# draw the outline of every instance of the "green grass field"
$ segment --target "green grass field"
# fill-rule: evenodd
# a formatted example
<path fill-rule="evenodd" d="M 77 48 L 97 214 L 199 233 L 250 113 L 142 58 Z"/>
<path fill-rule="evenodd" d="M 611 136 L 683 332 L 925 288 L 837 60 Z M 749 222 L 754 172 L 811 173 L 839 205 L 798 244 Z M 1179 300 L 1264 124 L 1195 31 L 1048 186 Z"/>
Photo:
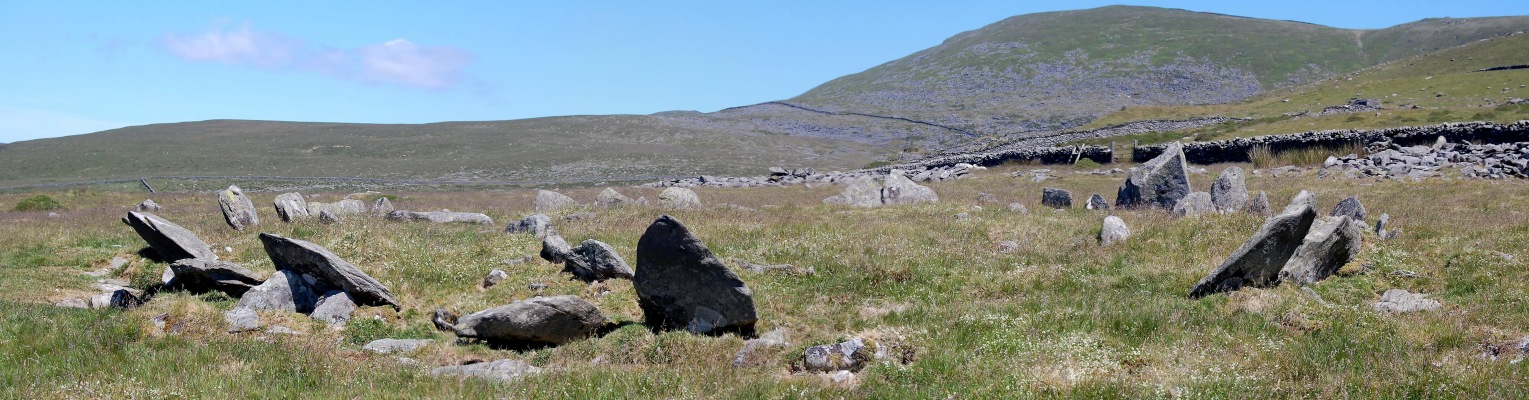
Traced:
<path fill-rule="evenodd" d="M 1019 167 L 1004 167 L 932 186 L 943 197 L 940 203 L 879 209 L 848 209 L 820 204 L 839 188 L 698 189 L 706 204 L 743 204 L 756 212 L 721 207 L 671 212 L 731 266 L 741 261 L 813 267 L 815 275 L 738 272 L 754 293 L 762 332 L 782 329 L 791 345 L 764 349 L 739 369 L 730 364 L 744 339 L 651 332 L 643 326 L 630 281 L 584 286 L 541 260 L 513 266 L 500 262 L 539 251 L 534 237 L 500 233 L 503 224 L 530 211 L 533 193 L 526 191 L 396 192 L 400 209 L 486 212 L 502 224 L 494 227 L 444 226 L 356 218 L 332 225 L 278 222 L 269 210 L 274 192 L 251 193 L 265 218 L 257 229 L 239 234 L 223 224 L 212 193 L 179 193 L 153 197 L 169 209 L 161 215 L 194 231 L 228 259 L 269 275 L 273 270 L 255 235 L 268 232 L 311 240 L 347 259 L 393 289 L 404 309 L 365 308 L 341 331 L 300 315 L 265 314 L 265 320 L 306 333 L 301 336 L 226 333 L 221 313 L 235 302 L 220 295 L 162 294 L 144 307 L 125 312 L 56 308 L 52 302 L 90 293 L 91 272 L 120 256 L 132 261 L 112 274 L 146 286 L 164 267 L 134 255 L 145 244 L 117 220 L 145 194 L 102 189 L 0 194 L 0 210 L 40 193 L 67 207 L 57 218 L 42 212 L 1 212 L 0 249 L 0 398 L 364 397 L 369 398 L 981 398 L 1036 397 L 1088 398 L 1510 398 L 1529 390 L 1529 363 L 1511 362 L 1519 350 L 1504 350 L 1496 360 L 1479 356 L 1487 346 L 1511 345 L 1529 333 L 1529 268 L 1529 220 L 1524 181 L 1432 180 L 1421 182 L 1249 177 L 1251 191 L 1266 190 L 1278 209 L 1301 188 L 1314 191 L 1323 214 L 1344 196 L 1359 195 L 1373 219 L 1384 211 L 1405 234 L 1383 243 L 1367 232 L 1361 256 L 1338 275 L 1311 287 L 1319 298 L 1288 285 L 1188 300 L 1185 293 L 1261 224 L 1262 217 L 1234 214 L 1172 219 L 1158 211 L 1118 211 L 1134 234 L 1126 244 L 1101 248 L 1095 239 L 1105 213 L 1077 208 L 1057 212 L 1038 205 L 1042 186 L 1069 188 L 1079 200 L 1096 191 L 1110 199 L 1123 177 L 1071 173 L 1040 183 L 1008 175 Z M 439 306 L 466 313 L 538 295 L 581 295 L 624 326 L 605 335 L 552 348 L 515 351 L 462 342 L 432 329 L 427 314 Z M 875 335 L 900 348 L 900 360 L 882 360 L 859 374 L 859 385 L 835 386 L 820 376 L 791 374 L 791 366 L 808 346 L 835 342 L 857 335 Z M 592 210 L 597 218 L 558 226 L 568 241 L 598 238 L 634 262 L 637 238 L 662 209 L 565 209 L 552 216 Z M 520 359 L 550 371 L 512 383 L 429 377 L 427 367 L 501 358 Z M 1390 287 L 1425 293 L 1445 304 L 1439 311 L 1391 316 L 1374 312 L 1369 305 Z M 409 356 L 424 367 L 361 351 L 360 344 L 381 337 L 435 339 L 433 344 Z M 975 206 L 978 192 L 1030 206 L 1030 214 L 1013 213 L 1001 205 Z M 483 291 L 476 284 L 493 267 L 511 273 L 503 284 Z M 1220 165 L 1191 178 L 1195 190 L 1207 190 Z M 564 192 L 587 203 L 597 189 L 572 189 Z M 656 197 L 655 189 L 622 189 L 628 196 Z M 1018 251 L 999 253 L 998 241 L 1019 241 Z M 165 328 L 156 328 L 149 318 L 166 313 Z M 319 201 L 333 201 L 345 193 L 325 193 Z M 549 285 L 538 293 L 527 288 L 530 282 Z"/>

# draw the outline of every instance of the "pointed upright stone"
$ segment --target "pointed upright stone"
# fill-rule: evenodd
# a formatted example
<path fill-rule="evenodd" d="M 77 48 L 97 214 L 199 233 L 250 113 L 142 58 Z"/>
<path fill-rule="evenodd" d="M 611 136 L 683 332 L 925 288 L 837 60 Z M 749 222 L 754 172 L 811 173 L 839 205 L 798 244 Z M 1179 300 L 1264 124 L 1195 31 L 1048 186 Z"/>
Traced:
<path fill-rule="evenodd" d="M 1303 241 L 1316 217 L 1316 213 L 1312 206 L 1312 195 L 1302 190 L 1281 213 L 1268 219 L 1263 226 L 1216 269 L 1196 284 L 1189 293 L 1189 298 L 1197 298 L 1216 293 L 1236 290 L 1245 286 L 1263 287 L 1278 283 L 1278 274 Z"/>
<path fill-rule="evenodd" d="M 391 202 L 387 197 L 378 197 L 373 203 L 370 210 L 372 214 L 385 216 L 395 210 L 395 208 Z"/>
<path fill-rule="evenodd" d="M 1129 209 L 1141 207 L 1151 207 L 1170 209 L 1191 192 L 1187 174 L 1188 169 L 1181 143 L 1174 143 L 1167 146 L 1162 154 L 1134 169 L 1117 193 L 1116 207 Z"/>
<path fill-rule="evenodd" d="M 388 288 L 364 272 L 322 247 L 306 241 L 262 233 L 260 238 L 268 255 L 277 270 L 286 270 L 311 275 L 343 290 L 350 295 L 357 304 L 373 306 L 389 305 L 397 309 L 400 305 Z"/>
<path fill-rule="evenodd" d="M 254 204 L 245 195 L 239 187 L 232 185 L 219 194 L 219 204 L 227 223 L 235 229 L 241 231 L 248 227 L 258 225 L 259 221 Z"/>
<path fill-rule="evenodd" d="M 1217 210 L 1223 213 L 1239 211 L 1244 209 L 1251 200 L 1245 184 L 1245 175 L 1242 169 L 1236 166 L 1231 166 L 1222 171 L 1210 188 L 1211 199 Z"/>
<path fill-rule="evenodd" d="M 218 260 L 216 256 L 208 245 L 187 229 L 162 219 L 152 214 L 136 212 L 129 212 L 122 222 L 132 227 L 135 231 L 159 256 L 164 261 L 171 262 L 191 258 Z"/>
<path fill-rule="evenodd" d="M 1346 216 L 1357 221 L 1365 221 L 1367 214 L 1366 210 L 1357 197 L 1351 196 L 1340 201 L 1329 214 L 1329 216 Z"/>
<path fill-rule="evenodd" d="M 1090 210 L 1110 210 L 1111 208 L 1110 204 L 1099 194 L 1095 193 L 1089 197 L 1086 204 L 1086 208 Z"/>
<path fill-rule="evenodd" d="M 660 329 L 684 329 L 694 333 L 738 332 L 746 335 L 751 334 L 758 319 L 751 293 L 747 286 L 678 221 L 665 214 L 652 223 L 640 239 L 637 248 L 637 266 L 634 282 L 646 323 Z"/>
<path fill-rule="evenodd" d="M 1246 207 L 1246 211 L 1250 214 L 1256 215 L 1267 216 L 1271 215 L 1271 209 L 1267 194 L 1266 192 L 1260 191 L 1259 195 L 1251 199 Z"/>
<path fill-rule="evenodd" d="M 1281 281 L 1304 285 L 1313 284 L 1333 274 L 1359 254 L 1362 241 L 1361 237 L 1363 230 L 1357 221 L 1346 216 L 1330 216 L 1318 219 L 1304 237 L 1302 243 L 1286 263 L 1280 272 Z"/>

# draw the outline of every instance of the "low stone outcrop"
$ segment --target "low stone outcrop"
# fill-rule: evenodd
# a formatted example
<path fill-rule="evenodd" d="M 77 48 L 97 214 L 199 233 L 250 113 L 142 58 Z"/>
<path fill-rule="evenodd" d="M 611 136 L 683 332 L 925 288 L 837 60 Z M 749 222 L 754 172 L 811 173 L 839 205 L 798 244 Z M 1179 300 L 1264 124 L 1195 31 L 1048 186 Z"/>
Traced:
<path fill-rule="evenodd" d="M 1101 228 L 1100 239 L 1101 245 L 1108 246 L 1114 244 L 1123 242 L 1129 238 L 1130 234 L 1130 230 L 1121 218 L 1111 215 L 1104 218 Z"/>
<path fill-rule="evenodd" d="M 698 195 L 690 189 L 678 187 L 670 187 L 662 191 L 658 197 L 658 204 L 661 208 L 677 210 L 683 210 L 698 209 L 702 207 L 702 203 Z"/>
<path fill-rule="evenodd" d="M 576 296 L 554 296 L 533 298 L 470 314 L 459 318 L 453 329 L 458 336 L 494 341 L 527 342 L 555 344 L 562 344 L 588 337 L 609 323 L 608 319 L 592 304 Z"/>

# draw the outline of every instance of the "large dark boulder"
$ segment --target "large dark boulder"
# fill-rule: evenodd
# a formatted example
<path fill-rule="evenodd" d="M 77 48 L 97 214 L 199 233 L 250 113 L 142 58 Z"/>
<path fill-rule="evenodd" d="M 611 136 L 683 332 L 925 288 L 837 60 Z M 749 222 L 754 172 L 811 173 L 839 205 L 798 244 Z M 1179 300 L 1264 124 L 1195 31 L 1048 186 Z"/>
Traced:
<path fill-rule="evenodd" d="M 339 288 L 349 294 L 357 304 L 373 306 L 387 305 L 399 308 L 399 303 L 385 286 L 364 272 L 322 247 L 307 241 L 288 238 L 262 232 L 260 238 L 268 255 L 277 269 L 293 271 L 313 276 Z"/>
<path fill-rule="evenodd" d="M 538 297 L 462 316 L 452 328 L 458 336 L 495 341 L 547 343 L 552 344 L 562 344 L 587 337 L 608 324 L 609 320 L 592 304 L 576 296 L 567 295 L 550 297 Z"/>
<path fill-rule="evenodd" d="M 1344 265 L 1357 256 L 1360 251 L 1363 229 L 1357 221 L 1346 216 L 1331 216 L 1318 219 L 1303 238 L 1303 242 L 1286 263 L 1280 273 L 1281 281 L 1305 285 L 1313 284 L 1335 273 Z"/>
<path fill-rule="evenodd" d="M 639 240 L 637 248 L 637 269 L 633 280 L 647 324 L 660 329 L 684 329 L 694 333 L 711 333 L 734 332 L 751 335 L 758 319 L 750 289 L 678 221 L 665 214 L 653 222 Z"/>
<path fill-rule="evenodd" d="M 235 298 L 241 297 L 246 292 L 263 281 L 256 273 L 232 262 L 191 258 L 177 261 L 171 264 L 170 269 L 174 272 L 173 286 L 197 293 L 202 293 L 210 291 L 219 291 Z"/>
<path fill-rule="evenodd" d="M 1059 209 L 1072 207 L 1072 195 L 1070 191 L 1063 189 L 1047 187 L 1043 189 L 1042 203 L 1043 205 Z"/>
<path fill-rule="evenodd" d="M 122 222 L 132 227 L 137 234 L 151 247 L 161 260 L 173 262 L 184 259 L 195 258 L 217 260 L 216 256 L 208 245 L 187 229 L 172 223 L 152 214 L 136 212 L 129 212 Z"/>
<path fill-rule="evenodd" d="M 1124 208 L 1153 207 L 1170 209 L 1191 192 L 1187 174 L 1187 166 L 1181 144 L 1175 143 L 1168 146 L 1163 153 L 1134 169 L 1117 193 L 1116 208 Z"/>
<path fill-rule="evenodd" d="M 1215 293 L 1236 290 L 1244 286 L 1264 287 L 1278 283 L 1278 273 L 1302 243 L 1316 216 L 1309 192 L 1302 191 L 1283 212 L 1268 219 L 1260 229 L 1216 269 L 1195 285 L 1189 293 L 1189 297 L 1196 298 Z"/>

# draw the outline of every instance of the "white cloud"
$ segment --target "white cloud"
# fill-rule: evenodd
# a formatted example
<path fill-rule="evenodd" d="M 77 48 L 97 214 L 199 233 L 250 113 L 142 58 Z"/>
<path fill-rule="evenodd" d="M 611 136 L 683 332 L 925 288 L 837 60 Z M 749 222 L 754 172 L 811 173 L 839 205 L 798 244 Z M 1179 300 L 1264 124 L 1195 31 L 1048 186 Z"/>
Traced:
<path fill-rule="evenodd" d="M 246 24 L 236 30 L 228 31 L 217 29 L 196 35 L 167 34 L 161 40 L 163 49 L 181 59 L 197 62 L 213 62 L 270 69 L 291 69 L 319 73 L 344 79 L 430 89 L 449 89 L 457 86 L 463 75 L 462 71 L 474 58 L 468 51 L 448 46 L 421 46 L 405 39 L 398 39 L 352 49 L 343 49 L 316 45 L 303 40 L 257 30 Z"/>
<path fill-rule="evenodd" d="M 90 117 L 48 110 L 6 106 L 0 106 L 0 141 L 5 143 L 43 138 L 90 133 L 134 125 L 139 123 L 103 120 Z"/>

